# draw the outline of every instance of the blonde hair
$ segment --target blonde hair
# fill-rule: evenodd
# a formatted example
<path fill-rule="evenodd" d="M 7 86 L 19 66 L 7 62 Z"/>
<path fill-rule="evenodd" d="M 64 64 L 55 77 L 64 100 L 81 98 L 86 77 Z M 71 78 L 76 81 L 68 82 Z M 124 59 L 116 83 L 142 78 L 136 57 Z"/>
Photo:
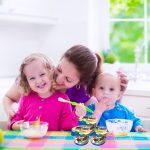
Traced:
<path fill-rule="evenodd" d="M 118 82 L 120 86 L 120 92 L 121 90 L 121 86 L 122 88 L 121 83 L 118 73 L 114 71 L 104 71 L 98 75 L 96 79 L 94 87 L 97 85 L 97 82 L 99 79 L 100 78 L 103 76 L 106 76 L 107 74 L 107 76 L 115 78 L 117 81 L 118 79 Z"/>
<path fill-rule="evenodd" d="M 49 74 L 50 79 L 53 79 L 54 67 L 54 66 L 51 60 L 45 55 L 41 53 L 35 53 L 31 54 L 29 56 L 25 57 L 20 67 L 20 72 L 19 81 L 18 86 L 19 84 L 19 88 L 21 88 L 23 96 L 24 95 L 28 95 L 31 91 L 30 87 L 29 85 L 25 74 L 24 71 L 25 66 L 26 66 L 32 63 L 33 61 L 38 60 L 42 63 L 48 72 Z"/>
<path fill-rule="evenodd" d="M 108 75 L 115 77 L 117 77 L 119 80 L 119 77 L 116 71 L 112 71 L 108 70 L 110 71 L 106 70 L 103 70 L 103 72 L 99 73 L 97 77 L 98 79 L 99 76 Z"/>

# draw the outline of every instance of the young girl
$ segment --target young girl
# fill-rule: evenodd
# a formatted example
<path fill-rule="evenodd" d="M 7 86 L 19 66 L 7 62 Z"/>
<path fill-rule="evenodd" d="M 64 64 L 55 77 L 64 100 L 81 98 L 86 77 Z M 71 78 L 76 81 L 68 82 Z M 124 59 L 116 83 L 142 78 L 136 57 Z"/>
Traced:
<path fill-rule="evenodd" d="M 49 131 L 70 130 L 72 129 L 72 127 L 76 126 L 78 121 L 78 117 L 75 113 L 79 114 L 80 107 L 81 106 L 77 107 L 76 112 L 73 112 L 70 104 L 66 103 L 59 102 L 58 99 L 60 97 L 69 100 L 67 96 L 67 95 L 64 94 L 60 92 L 54 90 L 52 86 L 53 78 L 54 67 L 51 62 L 45 55 L 36 53 L 30 55 L 24 59 L 21 65 L 20 70 L 20 77 L 19 84 L 21 88 L 23 96 L 21 97 L 20 104 L 18 111 L 11 120 L 10 124 L 9 125 L 9 129 L 16 130 L 20 129 L 19 128 L 20 123 L 24 122 L 25 121 L 36 121 L 39 117 L 41 121 L 48 122 L 49 125 L 48 128 Z"/>
<path fill-rule="evenodd" d="M 87 103 L 88 105 L 88 101 L 90 98 L 85 89 L 88 85 L 90 81 L 96 75 L 98 71 L 101 67 L 102 61 L 101 57 L 92 52 L 90 49 L 85 46 L 81 45 L 75 45 L 66 51 L 60 60 L 58 65 L 55 70 L 54 76 L 55 82 L 55 89 L 59 89 L 68 95 L 68 96 L 71 101 L 75 101 L 79 103 Z M 21 95 L 21 93 L 17 86 L 16 82 L 7 92 L 3 98 L 4 108 L 8 117 L 11 118 L 15 113 L 13 109 L 11 107 L 14 102 L 18 102 Z M 126 87 L 128 82 L 127 77 L 123 73 L 119 73 L 122 86 L 125 90 Z"/>
<path fill-rule="evenodd" d="M 95 96 L 98 101 L 99 102 L 95 105 L 93 104 L 89 105 L 89 109 L 90 107 L 93 111 L 95 108 L 98 112 L 99 109 L 99 117 L 101 117 L 96 119 L 99 120 L 98 125 L 102 126 L 106 126 L 106 120 L 109 119 L 116 119 L 114 118 L 122 119 L 126 119 L 133 120 L 133 126 L 131 131 L 138 131 L 143 132 L 144 130 L 142 126 L 141 120 L 138 118 L 136 118 L 132 112 L 124 106 L 122 105 L 117 101 L 122 95 L 120 80 L 117 74 L 116 73 L 105 72 L 101 73 L 96 77 L 95 83 L 94 81 L 92 86 L 91 84 L 90 90 L 90 94 L 91 92 L 93 96 Z"/>

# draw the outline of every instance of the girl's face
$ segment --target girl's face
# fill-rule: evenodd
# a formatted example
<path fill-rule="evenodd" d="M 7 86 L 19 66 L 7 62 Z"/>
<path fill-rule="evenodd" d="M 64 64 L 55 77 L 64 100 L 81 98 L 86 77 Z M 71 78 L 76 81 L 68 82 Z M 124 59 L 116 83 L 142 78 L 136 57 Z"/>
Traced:
<path fill-rule="evenodd" d="M 121 91 L 120 93 L 120 81 L 118 77 L 117 76 L 113 76 L 109 74 L 103 74 L 98 76 L 97 82 L 95 86 L 95 88 L 93 88 L 93 94 L 97 99 L 99 101 L 106 101 L 108 102 L 109 100 L 109 104 L 112 106 L 114 106 L 115 102 L 120 98 Z"/>
<path fill-rule="evenodd" d="M 79 83 L 80 79 L 80 75 L 74 64 L 73 64 L 66 59 L 67 58 L 62 58 L 59 63 L 56 69 L 55 73 L 56 89 L 68 89 Z"/>
<path fill-rule="evenodd" d="M 51 90 L 51 83 L 50 76 L 48 72 L 41 62 L 38 60 L 34 60 L 36 61 L 31 62 L 31 64 L 26 65 L 24 68 L 24 72 L 26 76 L 28 83 L 32 91 L 37 92 L 40 97 L 45 98 L 51 95 L 50 88 Z"/>

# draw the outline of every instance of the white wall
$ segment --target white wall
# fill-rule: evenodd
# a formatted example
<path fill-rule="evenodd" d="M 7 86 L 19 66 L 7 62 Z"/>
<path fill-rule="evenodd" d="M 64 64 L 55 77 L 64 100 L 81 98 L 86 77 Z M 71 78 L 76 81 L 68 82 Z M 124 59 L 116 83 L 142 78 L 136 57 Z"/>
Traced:
<path fill-rule="evenodd" d="M 26 25 L 9 24 L 5 23 L 6 24 L 0 24 L 0 49 L 1 53 L 0 58 L 0 76 L 2 77 L 16 75 L 17 72 L 19 68 L 19 63 L 20 65 L 22 58 L 23 60 L 24 55 L 26 55 L 30 52 L 35 51 L 38 49 L 38 45 L 34 27 L 28 25 L 24 26 Z"/>
<path fill-rule="evenodd" d="M 0 20 L 0 53 L 1 51 L 0 60 L 0 77 L 5 77 L 16 76 L 18 73 L 18 69 L 21 62 L 24 57 L 30 53 L 35 52 L 42 52 L 48 55 L 56 62 L 58 61 L 60 57 L 64 52 L 66 50 L 71 46 L 78 44 L 82 44 L 87 45 L 87 13 L 88 1 L 84 0 L 80 1 L 81 0 L 44 0 L 40 8 L 44 8 L 44 2 L 46 3 L 45 8 L 49 8 L 51 10 L 46 13 L 52 13 L 48 16 L 53 16 L 57 18 L 57 22 L 53 25 L 45 24 L 40 24 L 24 23 L 9 21 L 4 21 Z M 43 10 L 38 9 L 42 12 Z"/>
<path fill-rule="evenodd" d="M 36 14 L 36 9 L 39 9 L 38 15 L 45 14 L 52 17 L 56 18 L 56 24 L 33 23 L 32 21 L 19 21 L 19 19 L 16 21 L 11 21 L 8 19 L 1 19 L 1 15 L 0 18 L 0 115 L 0 120 L 5 120 L 7 119 L 3 109 L 2 100 L 3 95 L 7 91 L 17 75 L 20 64 L 25 56 L 33 52 L 42 52 L 46 54 L 52 58 L 56 64 L 61 56 L 67 49 L 76 44 L 82 44 L 87 45 L 87 39 L 88 41 L 87 34 L 87 19 L 88 11 L 87 13 L 88 5 L 88 0 L 22 0 L 23 3 L 20 3 L 21 0 L 2 0 L 2 3 L 6 4 L 3 10 L 1 4 L 0 7 L 0 15 L 2 14 L 1 11 L 6 11 L 3 16 L 7 15 L 7 12 L 17 11 L 17 13 L 23 13 L 23 16 L 20 16 L 20 19 L 23 20 L 22 18 L 26 12 Z M 31 11 L 36 3 L 34 12 Z M 29 2 L 31 6 L 29 7 L 26 2 Z M 19 5 L 15 5 L 15 3 L 19 3 Z M 21 8 L 17 6 L 23 5 Z M 14 7 L 14 10 L 10 7 Z M 22 8 L 22 10 L 19 9 Z"/>
<path fill-rule="evenodd" d="M 6 94 L 6 92 L 15 81 L 15 78 L 0 78 L 0 121 L 6 121 L 7 119 L 6 113 L 4 111 L 3 104 L 2 103 L 2 99 L 5 92 Z"/>

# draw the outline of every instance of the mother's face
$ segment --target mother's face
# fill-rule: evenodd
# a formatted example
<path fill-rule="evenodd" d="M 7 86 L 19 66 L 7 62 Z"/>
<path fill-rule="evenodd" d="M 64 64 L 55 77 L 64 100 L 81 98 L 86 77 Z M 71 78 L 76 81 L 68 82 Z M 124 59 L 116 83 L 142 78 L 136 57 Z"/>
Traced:
<path fill-rule="evenodd" d="M 55 72 L 56 86 L 57 89 L 68 89 L 74 86 L 80 82 L 80 74 L 76 68 L 74 64 L 68 61 L 67 58 L 62 58 L 59 63 L 57 67 Z"/>

